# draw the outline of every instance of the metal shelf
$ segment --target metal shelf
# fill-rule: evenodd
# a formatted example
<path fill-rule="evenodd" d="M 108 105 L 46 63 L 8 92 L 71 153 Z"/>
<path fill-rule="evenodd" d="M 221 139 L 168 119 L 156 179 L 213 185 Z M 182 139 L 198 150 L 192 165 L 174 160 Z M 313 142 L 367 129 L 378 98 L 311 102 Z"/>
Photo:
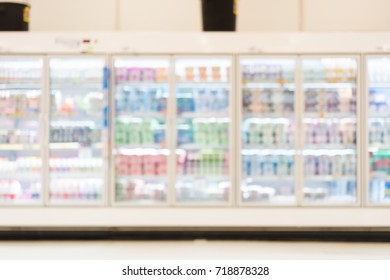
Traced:
<path fill-rule="evenodd" d="M 214 112 L 206 113 L 188 112 L 182 112 L 184 113 L 180 113 L 176 116 L 179 118 L 200 118 L 198 119 L 205 118 L 211 119 L 226 118 L 230 118 L 229 114 L 227 113 Z"/>
<path fill-rule="evenodd" d="M 347 176 L 341 175 L 340 176 L 334 175 L 311 175 L 307 176 L 304 176 L 304 180 L 307 181 L 333 181 L 342 180 L 355 181 L 357 180 L 357 176 L 345 175 Z"/>
<path fill-rule="evenodd" d="M 0 90 L 41 90 L 42 88 L 42 84 L 28 83 L 25 84 L 21 83 L 9 83 L 5 82 L 0 84 Z"/>
<path fill-rule="evenodd" d="M 177 181 L 190 180 L 201 180 L 218 181 L 228 181 L 230 180 L 229 175 L 219 175 L 205 174 L 203 175 L 177 175 L 176 177 Z"/>
<path fill-rule="evenodd" d="M 243 88 L 248 89 L 254 89 L 258 88 L 267 89 L 281 89 L 294 88 L 295 90 L 295 83 L 291 82 L 282 83 L 274 82 L 261 82 L 249 81 L 247 82 L 243 82 Z"/>
<path fill-rule="evenodd" d="M 84 146 L 83 144 L 76 142 L 60 142 L 58 143 L 49 143 L 49 148 L 52 149 L 78 149 L 82 148 L 99 149 L 103 149 L 104 147 L 103 143 L 94 143 L 88 146 Z"/>
<path fill-rule="evenodd" d="M 251 179 L 257 181 L 293 181 L 295 180 L 295 176 L 291 175 L 247 175 L 243 174 L 243 180 Z"/>
<path fill-rule="evenodd" d="M 120 112 L 122 113 L 117 113 L 116 116 L 117 119 L 130 119 L 134 118 L 153 119 L 161 119 L 165 120 L 167 117 L 167 115 L 161 112 Z"/>
<path fill-rule="evenodd" d="M 315 112 L 317 113 L 312 112 L 310 113 L 306 112 L 303 114 L 303 118 L 312 118 L 316 119 L 323 118 L 346 118 L 350 119 L 352 118 L 356 118 L 356 113 L 348 112 L 344 113 L 334 112 Z"/>
<path fill-rule="evenodd" d="M 37 144 L 0 144 L 0 150 L 3 150 L 8 151 L 6 150 L 13 151 L 30 150 L 39 150 L 41 147 L 41 145 Z"/>
<path fill-rule="evenodd" d="M 390 82 L 369 82 L 369 88 L 390 88 Z"/>
<path fill-rule="evenodd" d="M 117 142 L 116 147 L 116 149 L 154 149 L 158 150 L 162 149 L 166 149 L 167 148 L 160 144 L 118 144 Z"/>
<path fill-rule="evenodd" d="M 276 122 L 271 119 L 282 119 L 292 121 L 295 119 L 295 115 L 293 114 L 283 114 L 283 112 L 277 113 L 262 113 L 258 112 L 260 113 L 244 113 L 243 115 L 243 119 L 255 118 L 256 119 L 270 119 L 270 123 L 273 123 Z"/>
<path fill-rule="evenodd" d="M 103 88 L 103 81 L 99 83 L 82 83 L 84 82 L 76 83 L 72 83 L 71 81 L 67 83 L 65 82 L 57 83 L 55 82 L 50 84 L 50 90 L 69 90 L 67 91 L 74 90 L 94 90 L 101 91 Z"/>
<path fill-rule="evenodd" d="M 154 88 L 169 87 L 169 85 L 168 81 L 160 81 L 162 82 L 154 81 L 138 81 L 136 82 L 117 82 L 115 85 L 118 87 L 135 87 L 150 88 Z"/>
<path fill-rule="evenodd" d="M 49 172 L 50 179 L 55 179 L 53 180 L 62 179 L 89 179 L 94 178 L 98 179 L 102 178 L 102 173 L 92 173 L 88 172 L 82 173 L 84 172 L 67 172 L 63 171 L 65 172 Z M 103 169 L 103 167 L 100 168 Z"/>
<path fill-rule="evenodd" d="M 177 149 L 190 150 L 194 150 L 211 149 L 219 149 L 224 150 L 229 149 L 229 145 L 227 144 L 224 145 L 220 144 L 194 144 L 190 143 L 192 144 L 185 144 L 179 145 L 178 144 Z"/>
<path fill-rule="evenodd" d="M 24 180 L 33 179 L 35 178 L 40 180 L 40 179 L 42 175 L 40 172 L 31 172 L 17 171 L 13 171 L 11 172 L 9 171 L 5 173 L 0 173 L 0 179 L 4 179 L 15 180 L 19 181 L 20 180 Z"/>
<path fill-rule="evenodd" d="M 321 81 L 317 81 L 313 82 L 309 81 L 305 82 L 304 80 L 303 87 L 305 89 L 310 89 L 308 88 L 319 89 L 325 88 L 336 89 L 353 88 L 357 88 L 356 81 L 346 82 L 341 82 Z"/>
<path fill-rule="evenodd" d="M 121 179 L 129 180 L 136 179 L 140 179 L 148 181 L 157 181 L 155 180 L 167 181 L 168 179 L 168 174 L 164 175 L 149 175 L 143 174 L 145 175 L 140 174 L 136 175 L 122 175 L 116 174 L 116 178 L 120 180 Z"/>
<path fill-rule="evenodd" d="M 243 144 L 241 149 L 246 150 L 244 149 L 253 150 L 293 150 L 296 148 L 291 144 L 281 144 L 278 146 L 274 145 L 270 145 L 256 144 Z"/>
<path fill-rule="evenodd" d="M 357 149 L 357 145 L 355 144 L 344 145 L 340 144 L 330 144 L 325 143 L 321 144 L 304 144 L 304 149 L 314 150 L 318 149 L 323 150 L 323 149 L 334 150 L 343 150 L 347 149 L 348 150 L 353 149 Z"/>

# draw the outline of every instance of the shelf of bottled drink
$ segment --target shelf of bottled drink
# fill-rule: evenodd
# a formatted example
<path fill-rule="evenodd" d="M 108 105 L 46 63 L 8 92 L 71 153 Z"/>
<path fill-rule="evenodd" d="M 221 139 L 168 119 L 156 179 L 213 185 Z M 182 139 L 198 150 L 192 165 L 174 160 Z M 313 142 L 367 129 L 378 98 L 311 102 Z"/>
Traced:
<path fill-rule="evenodd" d="M 390 67 L 386 56 L 283 56 L 279 57 L 237 55 L 123 56 L 35 56 L 6 56 L 0 56 L 0 204 L 63 205 L 168 205 L 281 206 L 313 206 L 318 205 L 365 206 L 386 205 L 390 202 Z"/>

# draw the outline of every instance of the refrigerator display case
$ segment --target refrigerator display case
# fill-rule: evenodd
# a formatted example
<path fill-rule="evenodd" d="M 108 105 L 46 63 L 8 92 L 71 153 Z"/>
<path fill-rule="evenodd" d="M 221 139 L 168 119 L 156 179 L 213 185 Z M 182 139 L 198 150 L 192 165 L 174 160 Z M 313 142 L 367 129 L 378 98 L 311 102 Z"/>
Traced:
<path fill-rule="evenodd" d="M 42 204 L 42 139 L 42 133 L 44 128 L 42 125 L 42 116 L 43 62 L 43 57 L 25 57 L 2 56 L 0 59 L 0 205 L 4 204 L 8 205 L 13 204 L 17 205 L 26 204 Z"/>
<path fill-rule="evenodd" d="M 7 33 L 0 36 L 0 227 L 37 227 L 152 228 L 213 228 L 218 227 L 253 228 L 326 228 L 343 226 L 357 229 L 390 227 L 390 113 L 390 55 L 387 41 L 390 33 L 246 34 L 117 33 L 31 34 Z"/>
<path fill-rule="evenodd" d="M 368 114 L 368 163 L 367 168 L 369 168 L 369 204 L 390 204 L 390 111 L 390 56 L 369 56 L 367 59 L 367 71 L 368 101 L 366 105 Z"/>
<path fill-rule="evenodd" d="M 357 121 L 358 105 L 358 57 L 327 57 L 302 57 L 303 83 L 303 127 L 302 132 L 304 141 L 302 145 L 304 176 L 303 202 L 307 204 L 340 204 L 344 205 L 357 204 L 358 195 L 357 182 L 358 145 L 357 141 L 358 129 Z"/>
<path fill-rule="evenodd" d="M 236 104 L 241 104 L 241 133 L 239 141 L 241 162 L 240 195 L 241 202 L 245 205 L 253 204 L 290 205 L 296 203 L 295 193 L 296 183 L 295 169 L 297 153 L 296 145 L 296 117 L 295 100 L 296 82 L 295 75 L 297 58 L 291 57 L 282 57 L 278 58 L 266 57 L 240 57 L 240 102 Z"/>
<path fill-rule="evenodd" d="M 228 204 L 232 202 L 232 139 L 232 81 L 231 77 L 232 57 L 215 56 L 195 57 L 175 57 L 175 72 L 176 76 L 175 85 L 175 92 L 176 146 L 175 202 L 179 204 Z"/>
<path fill-rule="evenodd" d="M 107 106 L 108 102 L 107 95 L 107 89 L 106 58 L 96 56 L 73 56 L 69 57 L 49 57 L 49 73 L 50 77 L 49 88 L 50 92 L 49 115 L 49 175 L 48 179 L 49 193 L 49 204 L 102 204 L 107 180 L 107 167 L 105 149 L 107 149 Z"/>
<path fill-rule="evenodd" d="M 112 162 L 112 177 L 115 187 L 114 203 L 118 204 L 149 205 L 159 205 L 168 203 L 168 166 L 170 151 L 167 139 L 168 102 L 170 87 L 169 79 L 170 69 L 170 57 L 114 57 L 113 64 L 114 97 L 112 97 L 114 110 L 112 136 L 114 143 Z"/>

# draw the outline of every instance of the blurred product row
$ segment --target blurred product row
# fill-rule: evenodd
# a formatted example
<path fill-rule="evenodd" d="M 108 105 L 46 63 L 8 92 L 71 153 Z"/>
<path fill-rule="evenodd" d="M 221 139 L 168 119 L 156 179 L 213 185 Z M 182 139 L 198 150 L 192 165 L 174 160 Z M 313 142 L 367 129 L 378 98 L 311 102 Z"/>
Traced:
<path fill-rule="evenodd" d="M 57 57 L 4 55 L 0 57 L 0 205 L 48 204 L 53 205 L 244 205 L 329 205 L 390 204 L 390 57 L 382 56 L 309 57 L 301 56 L 282 57 L 252 56 L 94 56 L 86 55 Z M 359 73 L 367 79 L 367 87 L 363 88 Z M 360 65 L 363 60 L 367 61 L 365 70 Z M 236 57 L 239 63 L 234 67 Z"/>

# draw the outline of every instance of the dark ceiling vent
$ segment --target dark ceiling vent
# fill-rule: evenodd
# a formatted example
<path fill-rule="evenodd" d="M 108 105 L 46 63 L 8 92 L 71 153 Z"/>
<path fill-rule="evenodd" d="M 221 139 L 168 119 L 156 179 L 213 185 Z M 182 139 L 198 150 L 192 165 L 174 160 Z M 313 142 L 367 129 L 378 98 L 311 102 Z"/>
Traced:
<path fill-rule="evenodd" d="M 238 0 L 202 0 L 202 11 L 203 27 L 203 31 L 236 31 L 236 22 L 237 6 Z"/>
<path fill-rule="evenodd" d="M 7 2 L 0 1 L 0 31 L 29 31 L 29 22 L 30 6 L 26 3 L 22 1 L 18 2 L 7 1 Z"/>

